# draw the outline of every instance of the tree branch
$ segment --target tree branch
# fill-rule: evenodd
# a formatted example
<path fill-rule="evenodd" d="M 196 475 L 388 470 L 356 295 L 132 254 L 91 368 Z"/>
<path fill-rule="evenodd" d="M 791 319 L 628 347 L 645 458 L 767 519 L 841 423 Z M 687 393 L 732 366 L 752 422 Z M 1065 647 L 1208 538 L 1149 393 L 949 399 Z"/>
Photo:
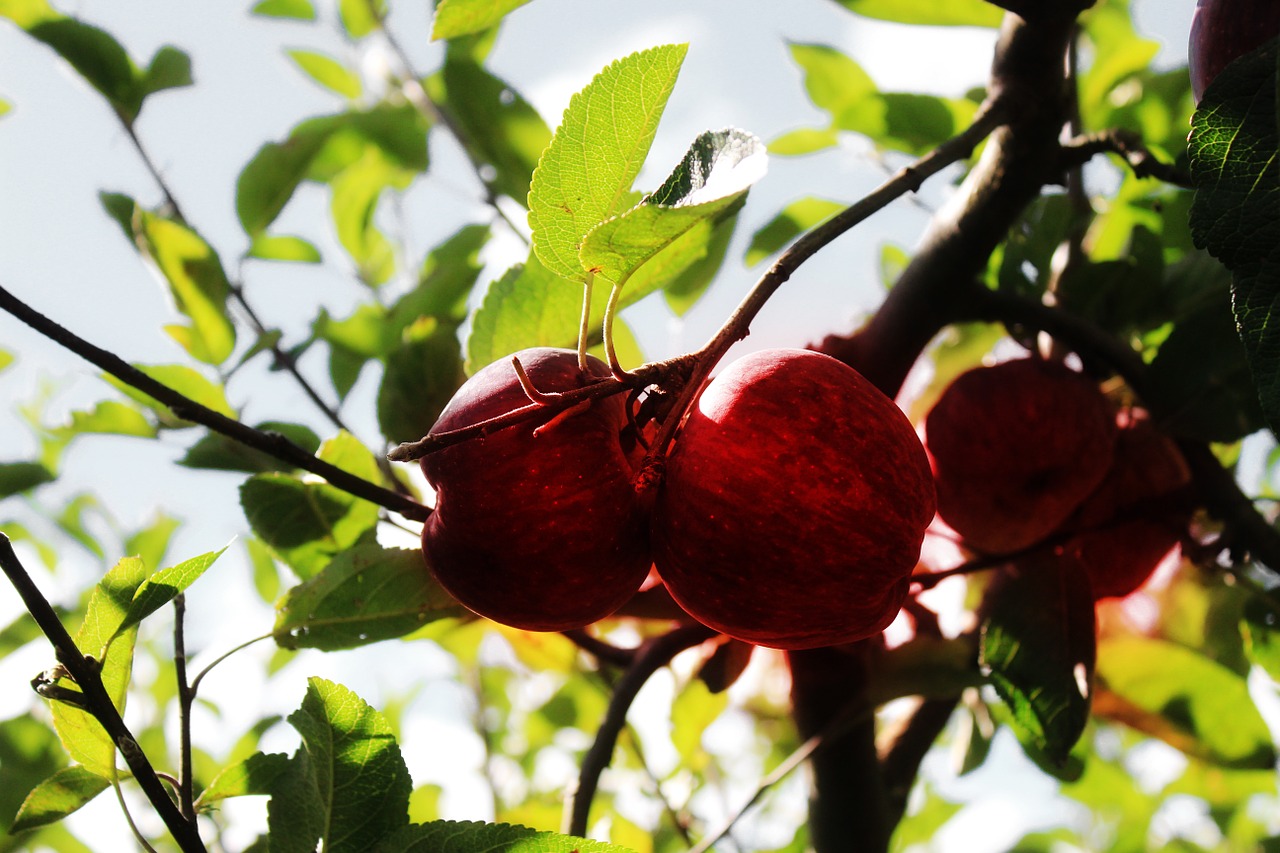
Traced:
<path fill-rule="evenodd" d="M 80 689 L 79 700 L 75 703 L 97 719 L 125 760 L 139 785 L 183 851 L 203 853 L 206 849 L 199 835 L 196 820 L 185 817 L 171 798 L 146 756 L 126 726 L 107 691 L 92 660 L 81 652 L 18 558 L 7 535 L 0 531 L 0 566 L 20 596 L 27 610 L 54 647 L 57 660 Z"/>
<path fill-rule="evenodd" d="M 35 330 L 80 356 L 128 385 L 147 394 L 170 409 L 176 417 L 196 423 L 299 468 L 319 475 L 336 487 L 414 520 L 423 521 L 430 515 L 430 510 L 412 499 L 384 488 L 319 459 L 280 434 L 262 432 L 204 406 L 152 378 L 115 355 L 86 341 L 32 308 L 0 285 L 0 307 Z"/>
<path fill-rule="evenodd" d="M 606 712 L 592 745 L 583 759 L 577 788 L 571 800 L 567 834 L 585 836 L 588 830 L 590 808 L 597 789 L 600 775 L 609 764 L 619 735 L 625 725 L 627 712 L 638 693 L 651 676 L 668 663 L 679 653 L 715 636 L 715 632 L 701 624 L 691 624 L 677 628 L 666 634 L 648 641 L 640 647 L 631 666 L 616 684 Z"/>

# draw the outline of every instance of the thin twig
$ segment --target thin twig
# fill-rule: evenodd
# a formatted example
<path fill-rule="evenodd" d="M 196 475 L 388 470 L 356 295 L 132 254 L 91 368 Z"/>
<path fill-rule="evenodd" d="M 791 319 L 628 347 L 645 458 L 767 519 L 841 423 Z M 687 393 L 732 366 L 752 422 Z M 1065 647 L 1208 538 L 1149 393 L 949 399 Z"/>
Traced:
<path fill-rule="evenodd" d="M 194 694 L 187 681 L 187 659 L 185 643 L 185 594 L 179 593 L 174 599 L 174 659 L 179 719 L 179 744 L 180 770 L 178 782 L 179 807 L 190 822 L 195 820 L 191 716 Z"/>
<path fill-rule="evenodd" d="M 0 531 L 0 566 L 18 593 L 31 616 L 54 647 L 57 659 L 82 692 L 82 707 L 97 719 L 123 757 L 144 793 L 182 850 L 188 853 L 202 853 L 206 849 L 199 835 L 195 821 L 187 819 L 172 800 L 143 751 L 123 721 L 104 685 L 96 668 L 80 650 L 19 560 L 7 535 Z"/>
<path fill-rule="evenodd" d="M 627 712 L 640 690 L 653 674 L 666 665 L 679 653 L 714 636 L 715 632 L 701 624 L 690 624 L 675 629 L 642 645 L 633 663 L 617 683 L 605 714 L 592 745 L 583 759 L 577 789 L 573 794 L 567 831 L 571 835 L 584 836 L 588 829 L 589 814 L 601 773 L 609 765 L 619 735 L 625 725 Z"/>
<path fill-rule="evenodd" d="M 1193 188 L 1191 176 L 1174 165 L 1165 163 L 1148 149 L 1139 134 L 1119 129 L 1112 129 L 1093 133 L 1077 135 L 1062 146 L 1064 164 L 1069 166 L 1085 162 L 1100 153 L 1112 153 L 1124 160 L 1137 178 L 1155 178 L 1180 188 Z"/>
<path fill-rule="evenodd" d="M 114 354 L 91 344 L 29 306 L 0 285 L 0 307 L 37 331 L 97 366 L 126 384 L 147 394 L 170 409 L 176 417 L 196 423 L 290 464 L 323 477 L 334 486 L 413 520 L 424 521 L 430 514 L 430 510 L 408 497 L 384 488 L 317 458 L 282 435 L 260 431 L 200 404 L 152 378 Z"/>

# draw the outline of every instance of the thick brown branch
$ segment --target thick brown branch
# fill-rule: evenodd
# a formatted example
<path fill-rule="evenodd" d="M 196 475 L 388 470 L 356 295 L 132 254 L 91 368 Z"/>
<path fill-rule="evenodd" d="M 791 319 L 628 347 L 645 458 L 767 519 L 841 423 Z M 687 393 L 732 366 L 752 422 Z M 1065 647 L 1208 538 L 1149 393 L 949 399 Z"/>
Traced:
<path fill-rule="evenodd" d="M 425 520 L 430 514 L 430 510 L 412 499 L 386 489 L 317 458 L 280 434 L 262 432 L 204 406 L 159 382 L 114 354 L 92 344 L 30 307 L 0 286 L 0 307 L 32 328 L 130 386 L 145 393 L 169 408 L 176 417 L 196 423 L 299 468 L 319 475 L 336 487 L 414 520 Z"/>

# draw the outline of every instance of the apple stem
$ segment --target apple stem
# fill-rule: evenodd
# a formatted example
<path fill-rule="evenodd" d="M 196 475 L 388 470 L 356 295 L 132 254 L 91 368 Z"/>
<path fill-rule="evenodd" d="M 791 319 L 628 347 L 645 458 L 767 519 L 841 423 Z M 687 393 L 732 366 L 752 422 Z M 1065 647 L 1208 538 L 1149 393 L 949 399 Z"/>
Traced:
<path fill-rule="evenodd" d="M 583 304 L 581 313 L 577 348 L 579 368 L 584 374 L 588 372 L 587 352 L 590 333 L 590 318 L 594 277 L 594 271 L 587 270 L 584 282 Z"/>
<path fill-rule="evenodd" d="M 626 381 L 629 375 L 621 366 L 616 353 L 612 331 L 613 323 L 617 313 L 620 296 L 625 283 L 625 279 L 612 286 L 603 321 L 603 342 L 609 366 L 614 377 L 622 381 Z"/>
<path fill-rule="evenodd" d="M 543 392 L 537 389 L 517 356 L 512 356 L 511 361 L 512 366 L 522 389 L 531 402 L 540 405 L 553 405 L 563 398 L 563 394 L 559 392 Z"/>

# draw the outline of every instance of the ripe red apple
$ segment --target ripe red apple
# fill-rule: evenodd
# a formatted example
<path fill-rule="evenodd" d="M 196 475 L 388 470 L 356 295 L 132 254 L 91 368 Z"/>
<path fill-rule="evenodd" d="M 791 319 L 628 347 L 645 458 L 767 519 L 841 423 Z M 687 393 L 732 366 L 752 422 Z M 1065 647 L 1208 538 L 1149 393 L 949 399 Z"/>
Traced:
<path fill-rule="evenodd" d="M 1193 508 L 1187 492 L 1191 481 L 1189 468 L 1174 442 L 1152 425 L 1144 412 L 1130 409 L 1121 411 L 1117 419 L 1119 427 L 1113 465 L 1096 491 L 1088 497 L 1068 523 L 1067 529 L 1082 531 L 1067 547 L 1075 552 L 1088 572 L 1095 599 L 1126 596 L 1140 587 L 1186 534 Z"/>
<path fill-rule="evenodd" d="M 1191 24 L 1188 59 L 1193 93 L 1197 103 L 1213 79 L 1233 60 L 1260 47 L 1263 43 L 1280 33 L 1280 3 L 1275 0 L 1198 0 Z"/>
<path fill-rule="evenodd" d="M 436 506 L 422 533 L 425 561 L 440 584 L 465 606 L 484 617 L 525 630 L 556 631 L 581 627 L 608 616 L 637 591 L 651 567 L 645 524 L 632 483 L 637 453 L 625 447 L 620 437 L 628 423 L 622 394 L 593 401 L 586 411 L 570 413 L 544 426 L 526 422 L 424 456 L 421 467 L 437 494 Z M 443 411 L 431 432 L 463 428 L 530 403 L 509 360 L 485 366 L 462 386 Z M 516 354 L 535 388 L 544 392 L 568 391 L 586 384 L 573 351 L 537 347 Z M 595 376 L 609 376 L 608 366 L 592 358 L 589 367 Z"/>
<path fill-rule="evenodd" d="M 1116 430 L 1109 403 L 1093 381 L 1060 363 L 1036 358 L 1024 358 L 972 369 L 952 381 L 925 419 L 925 441 L 931 457 L 937 487 L 939 516 L 958 533 L 969 548 L 982 553 L 1007 554 L 1026 548 L 1054 533 L 1084 499 L 1099 485 L 1111 465 Z"/>
<path fill-rule="evenodd" d="M 654 507 L 651 530 L 655 564 L 674 599 L 695 619 L 736 639 L 781 649 L 802 649 L 849 642 L 878 634 L 891 622 L 902 605 L 936 503 L 927 458 L 910 422 L 891 400 L 853 369 L 826 355 L 804 350 L 775 349 L 752 353 L 732 363 L 705 388 L 677 436 Z"/>

